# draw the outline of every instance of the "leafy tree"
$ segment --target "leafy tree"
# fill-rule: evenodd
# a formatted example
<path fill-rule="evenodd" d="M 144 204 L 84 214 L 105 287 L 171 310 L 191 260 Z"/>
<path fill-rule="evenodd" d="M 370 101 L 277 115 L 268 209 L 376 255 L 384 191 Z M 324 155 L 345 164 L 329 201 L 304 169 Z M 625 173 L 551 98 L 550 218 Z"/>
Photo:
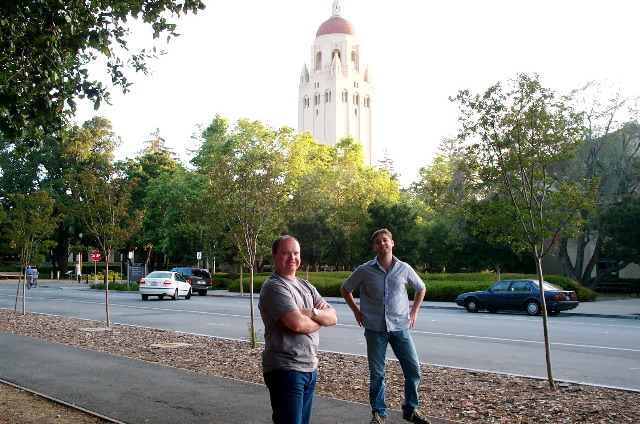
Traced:
<path fill-rule="evenodd" d="M 272 129 L 257 121 L 239 120 L 233 129 L 229 131 L 225 120 L 217 116 L 212 123 L 203 133 L 204 140 L 202 148 L 193 161 L 210 179 L 210 190 L 220 221 L 227 230 L 226 237 L 237 247 L 244 262 L 250 269 L 251 333 L 251 340 L 255 341 L 253 290 L 254 267 L 268 250 L 269 242 L 283 225 L 283 213 L 290 190 L 285 179 L 286 161 L 285 146 L 293 142 L 293 132 L 290 128 Z"/>
<path fill-rule="evenodd" d="M 109 305 L 109 283 L 108 279 L 109 265 L 109 258 L 114 251 L 125 244 L 131 234 L 136 232 L 140 224 L 140 214 L 130 209 L 131 195 L 134 185 L 122 175 L 120 171 L 114 169 L 107 173 L 102 173 L 94 169 L 88 169 L 79 173 L 76 178 L 69 176 L 70 191 L 76 199 L 75 208 L 68 211 L 80 221 L 96 241 L 100 250 L 104 252 L 106 265 L 105 276 L 105 301 L 107 326 L 110 326 Z"/>
<path fill-rule="evenodd" d="M 161 214 L 171 208 L 182 207 L 182 203 L 174 203 L 165 198 L 162 191 L 171 189 L 172 178 L 179 172 L 185 170 L 174 157 L 171 151 L 164 144 L 164 140 L 160 138 L 157 130 L 152 136 L 157 137 L 147 142 L 148 146 L 140 152 L 141 154 L 133 160 L 129 160 L 122 165 L 129 180 L 134 184 L 135 188 L 132 193 L 132 206 L 134 210 L 144 211 L 145 216 L 141 231 L 133 236 L 131 241 L 133 249 L 140 249 L 143 253 L 143 260 L 146 265 L 153 265 L 155 259 L 156 264 L 160 265 L 162 259 L 159 251 L 154 250 L 162 238 L 157 237 L 159 227 L 161 227 L 162 220 L 155 221 L 147 218 L 151 215 Z M 148 201 L 154 200 L 153 210 L 148 210 Z"/>
<path fill-rule="evenodd" d="M 65 116 L 75 112 L 77 98 L 85 97 L 92 101 L 97 109 L 102 101 L 109 101 L 109 93 L 102 83 L 94 80 L 89 76 L 88 65 L 100 56 L 105 56 L 111 82 L 126 92 L 131 84 L 123 70 L 130 65 L 136 71 L 147 72 L 147 61 L 153 54 L 146 51 L 130 52 L 128 46 L 129 28 L 125 25 L 130 18 L 139 19 L 152 27 L 154 39 L 166 34 L 168 39 L 176 35 L 176 25 L 169 22 L 167 15 L 178 16 L 182 13 L 195 12 L 206 8 L 201 0 L 190 0 L 180 3 L 169 0 L 97 0 L 93 1 L 75 0 L 6 0 L 0 3 L 0 100 L 0 134 L 12 139 L 21 138 L 32 144 L 44 134 L 58 133 L 63 127 Z"/>
<path fill-rule="evenodd" d="M 44 191 L 34 191 L 28 194 L 17 194 L 9 195 L 7 199 L 9 203 L 4 231 L 4 236 L 9 242 L 11 247 L 20 254 L 21 268 L 24 273 L 27 266 L 43 259 L 38 256 L 55 244 L 49 239 L 57 225 L 58 217 L 54 216 L 54 200 Z M 22 288 L 22 313 L 25 313 L 25 295 L 24 283 L 26 279 L 25 273 Z M 16 296 L 16 307 L 18 299 Z"/>
<path fill-rule="evenodd" d="M 87 168 L 91 168 L 105 172 L 110 168 L 114 158 L 114 151 L 120 145 L 121 140 L 112 130 L 112 123 L 104 117 L 94 117 L 79 126 L 75 125 L 69 128 L 65 128 L 61 139 L 50 137 L 40 149 L 41 186 L 47 189 L 56 201 L 55 206 L 55 213 L 64 217 L 59 222 L 53 237 L 57 243 L 53 251 L 52 263 L 59 265 L 60 272 L 65 273 L 68 268 L 67 263 L 70 243 L 75 245 L 82 253 L 82 246 L 81 233 L 89 234 L 83 227 L 83 223 L 77 220 L 74 214 L 66 213 L 75 208 L 75 199 L 71 194 L 69 183 L 69 177 L 76 178 Z M 89 241 L 88 236 L 83 242 Z"/>
<path fill-rule="evenodd" d="M 292 188 L 286 219 L 291 234 L 311 242 L 311 250 L 316 253 L 323 252 L 323 257 L 317 256 L 312 259 L 317 263 L 328 263 L 343 267 L 350 267 L 370 256 L 370 234 L 367 234 L 368 206 L 375 201 L 384 201 L 395 202 L 400 194 L 397 183 L 388 172 L 364 165 L 364 158 L 361 144 L 349 137 L 341 140 L 336 146 L 326 146 L 302 135 L 298 138 L 296 143 L 288 147 L 288 165 L 287 179 Z M 313 230 L 313 233 L 302 234 L 302 227 L 306 231 Z M 307 248 L 304 243 L 302 249 L 302 255 Z M 313 222 L 322 221 L 322 225 Z"/>
<path fill-rule="evenodd" d="M 548 378 L 551 390 L 556 388 L 552 373 L 542 269 L 542 260 L 561 235 L 572 236 L 583 223 L 578 211 L 593 209 L 595 202 L 596 186 L 592 180 L 583 184 L 551 178 L 550 167 L 572 155 L 582 136 L 581 117 L 556 99 L 554 93 L 542 86 L 536 77 L 518 75 L 506 92 L 498 83 L 481 94 L 473 95 L 467 91 L 461 91 L 455 99 L 462 110 L 460 140 L 469 143 L 467 147 L 467 176 L 477 185 L 476 193 L 488 193 L 484 198 L 470 203 L 467 210 L 475 216 L 481 229 L 511 243 L 516 243 L 533 254 L 539 279 Z"/>
<path fill-rule="evenodd" d="M 625 197 L 620 203 L 607 209 L 600 217 L 602 232 L 606 234 L 607 238 L 605 239 L 603 247 L 608 256 L 624 263 L 635 263 L 640 264 L 640 245 L 637 240 L 640 240 L 640 196 Z"/>
<path fill-rule="evenodd" d="M 608 265 L 606 269 L 598 269 L 598 264 L 605 241 L 612 237 L 601 225 L 604 221 L 597 219 L 599 215 L 606 214 L 608 209 L 617 205 L 621 198 L 638 195 L 640 176 L 640 125 L 634 121 L 623 124 L 614 131 L 614 114 L 620 107 L 621 101 L 614 101 L 614 107 L 602 112 L 601 120 L 605 120 L 609 124 L 604 126 L 602 135 L 594 134 L 595 117 L 589 119 L 590 128 L 585 139 L 578 148 L 577 155 L 571 160 L 564 162 L 556 172 L 562 177 L 578 181 L 598 179 L 599 183 L 598 189 L 599 195 L 597 210 L 584 210 L 580 212 L 585 224 L 576 238 L 570 239 L 564 237 L 559 240 L 558 256 L 567 276 L 587 287 L 595 289 L 602 278 L 627 266 L 630 262 L 622 258 Z M 571 254 L 569 245 L 575 245 L 575 251 Z M 622 234 L 616 232 L 615 236 L 621 236 L 625 240 Z"/>
<path fill-rule="evenodd" d="M 145 199 L 146 208 L 143 220 L 143 239 L 145 248 L 149 250 L 153 249 L 163 254 L 167 261 L 184 264 L 191 264 L 195 261 L 197 251 L 208 251 L 213 239 L 209 236 L 215 223 L 210 220 L 207 197 L 208 181 L 206 176 L 180 168 L 174 172 L 167 172 L 150 181 Z"/>
<path fill-rule="evenodd" d="M 385 147 L 383 150 L 382 157 L 379 161 L 378 169 L 382 171 L 383 170 L 387 172 L 391 176 L 393 180 L 398 181 L 401 175 L 396 172 L 394 162 L 389 155 L 388 151 Z"/>

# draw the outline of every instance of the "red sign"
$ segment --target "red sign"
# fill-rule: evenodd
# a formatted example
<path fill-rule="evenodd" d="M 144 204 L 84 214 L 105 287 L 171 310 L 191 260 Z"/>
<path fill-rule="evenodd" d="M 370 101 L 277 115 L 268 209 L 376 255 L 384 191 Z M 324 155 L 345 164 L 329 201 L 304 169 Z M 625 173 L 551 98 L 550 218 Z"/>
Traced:
<path fill-rule="evenodd" d="M 93 250 L 91 256 L 92 260 L 95 261 L 99 261 L 101 259 L 101 255 L 99 251 L 97 250 Z"/>

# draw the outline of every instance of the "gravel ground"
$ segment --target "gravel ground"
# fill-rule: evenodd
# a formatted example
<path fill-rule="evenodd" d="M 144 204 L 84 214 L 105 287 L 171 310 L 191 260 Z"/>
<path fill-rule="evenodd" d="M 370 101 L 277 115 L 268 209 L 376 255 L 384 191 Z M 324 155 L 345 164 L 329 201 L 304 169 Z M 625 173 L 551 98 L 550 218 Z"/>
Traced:
<path fill-rule="evenodd" d="M 640 423 L 640 393 L 567 383 L 558 383 L 558 390 L 551 393 L 547 381 L 490 373 L 422 365 L 423 381 L 420 388 L 421 404 L 428 415 L 466 423 L 594 423 L 602 424 Z M 253 349 L 245 342 L 152 329 L 117 325 L 112 325 L 108 331 L 92 332 L 80 330 L 89 327 L 104 327 L 104 322 L 92 321 L 30 313 L 23 315 L 0 308 L 0 330 L 46 339 L 79 347 L 175 366 L 179 364 L 183 367 L 194 371 L 263 384 L 260 363 L 261 348 Z M 368 404 L 368 371 L 365 357 L 322 352 L 316 394 L 361 403 Z M 85 423 L 101 421 L 83 421 L 79 418 L 66 418 L 66 408 L 46 402 L 38 404 L 31 401 L 14 401 L 4 395 L 9 390 L 15 395 L 16 390 L 0 384 L 0 417 L 10 416 L 9 422 L 0 418 L 0 423 Z M 403 374 L 396 361 L 389 361 L 387 375 L 387 397 L 390 408 L 401 409 Z M 166 349 L 151 346 L 153 343 L 188 343 L 186 347 Z M 42 419 L 32 416 L 36 410 L 49 418 Z"/>

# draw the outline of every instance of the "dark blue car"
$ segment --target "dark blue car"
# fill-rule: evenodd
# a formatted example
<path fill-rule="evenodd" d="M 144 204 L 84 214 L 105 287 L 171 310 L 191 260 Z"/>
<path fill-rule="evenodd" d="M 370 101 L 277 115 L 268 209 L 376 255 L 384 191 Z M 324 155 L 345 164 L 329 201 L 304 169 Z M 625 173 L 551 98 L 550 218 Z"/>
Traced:
<path fill-rule="evenodd" d="M 460 294 L 456 300 L 457 305 L 465 307 L 468 312 L 477 312 L 482 309 L 493 312 L 500 310 L 521 310 L 532 316 L 539 315 L 541 310 L 539 283 L 535 280 L 525 279 L 512 279 L 510 280 L 502 280 L 485 290 Z M 563 290 L 545 281 L 544 288 L 547 311 L 549 315 L 557 315 L 560 311 L 573 309 L 577 307 L 579 303 L 577 295 L 574 291 Z"/>

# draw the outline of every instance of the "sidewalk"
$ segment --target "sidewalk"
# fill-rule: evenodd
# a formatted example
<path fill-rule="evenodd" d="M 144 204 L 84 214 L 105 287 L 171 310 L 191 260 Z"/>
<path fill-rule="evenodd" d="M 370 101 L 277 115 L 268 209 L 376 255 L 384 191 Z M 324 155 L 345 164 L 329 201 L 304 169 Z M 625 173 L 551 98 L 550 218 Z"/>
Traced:
<path fill-rule="evenodd" d="M 268 392 L 265 386 L 180 369 L 140 360 L 117 356 L 11 333 L 0 332 L 0 379 L 111 418 L 115 421 L 132 424 L 153 423 L 216 423 L 225 424 L 248 423 L 271 423 L 271 411 Z M 315 396 L 311 423 L 342 424 L 368 421 L 370 414 L 369 406 L 319 396 Z M 389 411 L 389 424 L 404 422 L 399 411 Z M 431 419 L 434 424 L 454 423 L 446 420 Z"/>

